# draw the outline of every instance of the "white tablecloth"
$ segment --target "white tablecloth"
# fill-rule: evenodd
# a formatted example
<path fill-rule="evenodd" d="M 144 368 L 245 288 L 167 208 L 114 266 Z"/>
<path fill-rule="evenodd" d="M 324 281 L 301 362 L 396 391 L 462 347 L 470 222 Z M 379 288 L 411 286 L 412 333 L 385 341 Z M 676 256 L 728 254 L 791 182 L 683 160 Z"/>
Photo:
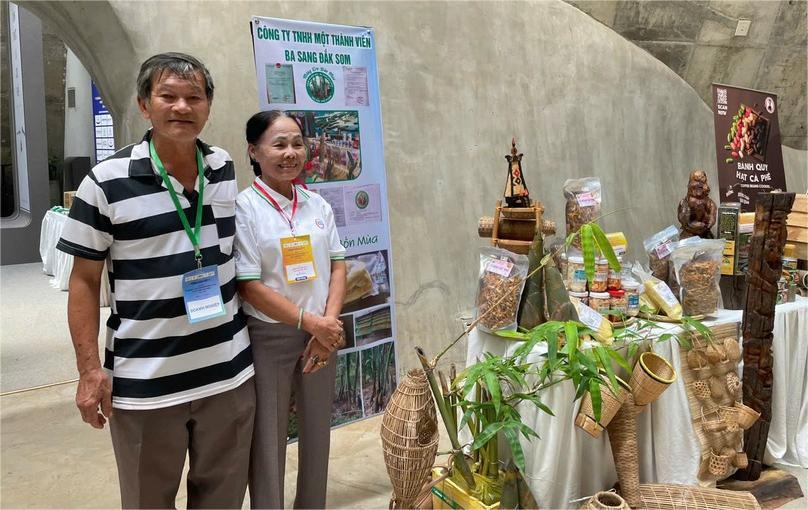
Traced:
<path fill-rule="evenodd" d="M 43 272 L 54 277 L 50 281 L 52 286 L 64 291 L 68 290 L 70 274 L 73 266 L 73 256 L 56 249 L 57 244 L 68 215 L 48 209 L 43 219 L 41 228 L 39 249 L 43 264 Z M 100 300 L 100 306 L 104 307 L 109 306 L 109 282 L 106 264 L 102 272 Z"/>
<path fill-rule="evenodd" d="M 532 404 L 524 404 L 519 408 L 523 421 L 542 437 L 531 441 L 521 439 L 526 459 L 526 479 L 543 509 L 576 507 L 580 504 L 569 502 L 611 487 L 617 480 L 607 434 L 596 440 L 573 425 L 580 402 L 573 404 L 574 390 L 570 381 L 553 386 L 541 394 L 542 400 L 555 412 L 555 418 L 537 410 Z M 773 415 L 767 451 L 775 460 L 797 463 L 805 467 L 808 459 L 808 404 L 806 400 L 808 356 L 808 348 L 798 332 L 808 324 L 808 297 L 795 303 L 778 306 L 775 324 L 774 352 L 775 360 L 775 384 L 773 390 Z M 697 473 L 700 455 L 700 446 L 692 426 L 684 383 L 680 376 L 676 381 L 638 417 L 638 436 L 640 451 L 640 477 L 642 483 L 671 483 L 698 485 Z M 511 354 L 520 344 L 475 330 L 469 334 L 467 365 L 474 363 L 483 352 Z M 653 344 L 653 349 L 671 362 L 679 374 L 681 368 L 678 344 L 673 342 Z M 741 312 L 723 310 L 706 324 L 715 325 L 741 321 Z M 531 355 L 531 361 L 538 361 L 544 349 L 539 345 Z M 666 329 L 677 329 L 670 325 L 664 325 Z"/>

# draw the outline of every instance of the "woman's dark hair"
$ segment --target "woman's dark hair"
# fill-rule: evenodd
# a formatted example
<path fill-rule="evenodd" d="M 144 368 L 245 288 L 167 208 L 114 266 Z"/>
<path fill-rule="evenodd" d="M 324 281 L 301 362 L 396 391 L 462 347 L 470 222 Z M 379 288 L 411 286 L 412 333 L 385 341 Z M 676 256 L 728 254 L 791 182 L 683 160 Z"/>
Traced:
<path fill-rule="evenodd" d="M 247 121 L 246 128 L 246 140 L 248 144 L 257 145 L 263 134 L 278 120 L 282 118 L 290 118 L 296 123 L 302 134 L 303 130 L 298 119 L 284 111 L 279 110 L 257 112 Z M 261 175 L 261 169 L 259 163 L 248 155 L 254 173 L 257 177 Z M 306 146 L 307 156 L 308 158 L 309 149 L 304 137 L 304 145 Z"/>

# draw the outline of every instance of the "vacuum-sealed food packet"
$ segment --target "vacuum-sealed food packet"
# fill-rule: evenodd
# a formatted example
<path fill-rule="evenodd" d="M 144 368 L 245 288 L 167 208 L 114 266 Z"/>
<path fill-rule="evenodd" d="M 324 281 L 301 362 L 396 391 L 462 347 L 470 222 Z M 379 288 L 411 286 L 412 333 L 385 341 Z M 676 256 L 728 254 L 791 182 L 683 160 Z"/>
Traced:
<path fill-rule="evenodd" d="M 719 284 L 725 239 L 704 239 L 693 237 L 679 242 L 674 247 L 671 257 L 672 262 L 680 289 L 680 295 L 683 313 L 688 316 L 713 314 L 719 309 L 721 302 L 721 294 Z"/>
<path fill-rule="evenodd" d="M 501 330 L 516 330 L 518 324 L 517 317 L 522 292 L 524 288 L 529 265 L 527 256 L 513 253 L 499 248 L 485 247 L 480 250 L 480 260 L 479 281 L 475 307 L 475 320 L 480 318 L 477 327 L 483 331 L 490 332 Z"/>
<path fill-rule="evenodd" d="M 586 177 L 586 178 L 566 180 L 563 186 L 563 190 L 566 201 L 565 211 L 566 221 L 566 235 L 579 231 L 581 226 L 598 218 L 601 213 L 601 186 L 600 179 L 596 177 Z M 573 242 L 573 246 L 579 249 L 581 248 L 581 239 L 578 235 Z"/>

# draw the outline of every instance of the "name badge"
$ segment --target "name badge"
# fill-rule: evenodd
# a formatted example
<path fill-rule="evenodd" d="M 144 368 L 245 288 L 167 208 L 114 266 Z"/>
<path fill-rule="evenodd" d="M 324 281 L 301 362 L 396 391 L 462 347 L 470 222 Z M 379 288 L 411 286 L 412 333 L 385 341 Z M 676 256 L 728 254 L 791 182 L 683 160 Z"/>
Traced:
<path fill-rule="evenodd" d="M 189 323 L 193 324 L 224 315 L 225 310 L 222 298 L 218 275 L 218 267 L 213 265 L 200 268 L 183 274 L 182 281 L 183 296 Z"/>
<path fill-rule="evenodd" d="M 287 282 L 291 284 L 299 283 L 312 280 L 317 277 L 310 235 L 303 235 L 284 238 L 280 239 L 283 264 L 285 271 Z"/>

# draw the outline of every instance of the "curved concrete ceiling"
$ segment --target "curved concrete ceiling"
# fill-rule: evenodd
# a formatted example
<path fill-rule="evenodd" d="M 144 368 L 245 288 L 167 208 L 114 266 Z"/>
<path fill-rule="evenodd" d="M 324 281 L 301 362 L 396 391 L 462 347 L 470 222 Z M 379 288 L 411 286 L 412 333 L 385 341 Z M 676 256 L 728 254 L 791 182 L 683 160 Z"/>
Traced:
<path fill-rule="evenodd" d="M 808 18 L 805 0 L 777 1 L 661 1 L 565 0 L 644 49 L 660 60 L 689 83 L 708 105 L 711 99 L 711 83 L 715 82 L 768 91 L 778 95 L 782 140 L 783 145 L 805 150 L 808 146 L 808 135 L 806 131 L 806 64 L 808 60 Z M 739 19 L 751 20 L 747 36 L 734 36 Z"/>

